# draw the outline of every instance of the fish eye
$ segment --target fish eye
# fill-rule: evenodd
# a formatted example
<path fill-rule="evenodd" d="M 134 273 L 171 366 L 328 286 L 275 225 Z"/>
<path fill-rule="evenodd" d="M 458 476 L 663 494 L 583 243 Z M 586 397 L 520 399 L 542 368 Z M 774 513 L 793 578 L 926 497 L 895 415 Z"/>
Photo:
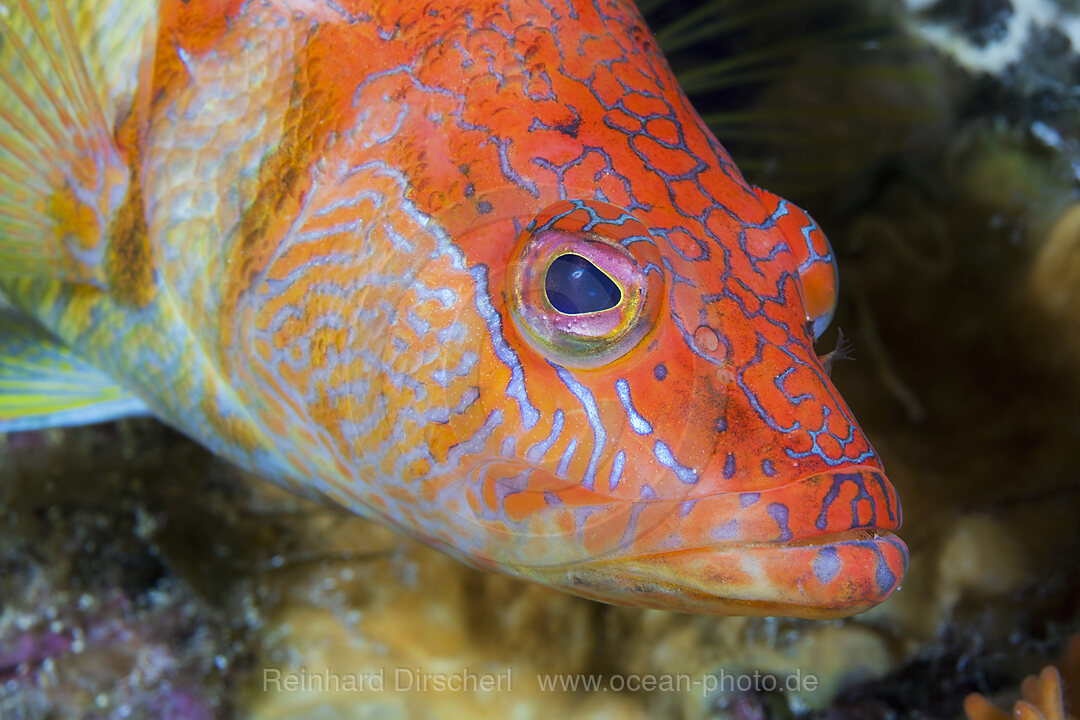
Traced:
<path fill-rule="evenodd" d="M 615 282 L 585 257 L 569 253 L 555 258 L 547 270 L 545 277 L 545 288 L 548 300 L 555 309 L 566 315 L 576 315 L 602 311 L 614 308 L 621 302 L 622 294 Z"/>
<path fill-rule="evenodd" d="M 546 358 L 566 367 L 595 368 L 612 362 L 629 352 L 655 325 L 663 298 L 663 279 L 655 243 L 646 227 L 629 213 L 613 205 L 593 201 L 569 200 L 555 203 L 538 214 L 520 234 L 512 251 L 506 276 L 506 296 L 514 326 L 526 344 Z"/>

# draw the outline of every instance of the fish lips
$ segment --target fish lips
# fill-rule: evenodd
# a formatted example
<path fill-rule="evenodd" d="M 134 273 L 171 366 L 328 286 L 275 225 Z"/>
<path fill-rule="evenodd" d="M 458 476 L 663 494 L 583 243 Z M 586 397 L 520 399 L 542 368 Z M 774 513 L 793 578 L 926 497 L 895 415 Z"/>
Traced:
<path fill-rule="evenodd" d="M 549 569 L 559 575 L 543 579 L 580 595 L 611 603 L 697 613 L 784 616 L 825 619 L 857 614 L 877 605 L 897 589 L 907 568 L 908 548 L 892 531 L 902 523 L 899 497 L 878 466 L 855 466 L 812 475 L 788 485 L 750 493 L 723 493 L 697 498 L 692 511 L 682 518 L 678 545 L 657 551 L 615 556 Z M 662 543 L 644 537 L 645 546 Z"/>

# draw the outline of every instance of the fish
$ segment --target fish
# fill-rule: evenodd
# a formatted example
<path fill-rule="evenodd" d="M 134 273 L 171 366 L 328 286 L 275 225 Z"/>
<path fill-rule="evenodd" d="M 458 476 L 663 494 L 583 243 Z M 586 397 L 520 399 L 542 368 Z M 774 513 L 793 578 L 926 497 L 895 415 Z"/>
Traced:
<path fill-rule="evenodd" d="M 12 432 L 146 415 L 158 418 L 229 461 L 293 491 L 384 524 L 467 563 L 608 603 L 695 613 L 833 618 L 863 612 L 897 590 L 907 566 L 898 492 L 813 348 L 836 308 L 836 260 L 820 227 L 798 206 L 748 182 L 684 95 L 641 15 L 629 0 L 436 0 L 402 3 L 361 0 L 3 0 L 0 17 L 0 294 L 0 431 Z"/>

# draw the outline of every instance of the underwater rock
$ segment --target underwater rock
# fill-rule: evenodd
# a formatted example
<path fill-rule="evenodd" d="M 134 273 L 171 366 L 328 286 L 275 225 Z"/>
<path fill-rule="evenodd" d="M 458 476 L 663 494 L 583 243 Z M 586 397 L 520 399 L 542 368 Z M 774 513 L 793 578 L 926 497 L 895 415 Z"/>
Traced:
<path fill-rule="evenodd" d="M 1022 62 L 1031 55 L 1045 51 L 1045 36 L 1049 33 L 1059 34 L 1074 51 L 1080 50 L 1080 16 L 1074 4 L 1052 0 L 976 0 L 972 2 L 958 2 L 954 0 L 904 0 L 910 13 L 910 25 L 917 34 L 972 72 L 1000 73 L 1010 65 Z"/>
<path fill-rule="evenodd" d="M 1028 288 L 1037 306 L 1048 316 L 1054 320 L 1067 348 L 1076 358 L 1080 358 L 1080 203 L 1074 205 L 1061 215 L 1050 230 L 1034 261 L 1029 278 Z"/>
<path fill-rule="evenodd" d="M 60 717 L 97 720 L 148 717 L 176 720 L 209 720 L 224 715 L 232 704 L 226 681 L 234 666 L 243 663 L 244 644 L 235 644 L 229 616 L 166 569 L 156 548 L 147 540 L 155 523 L 140 502 L 137 477 L 109 471 L 110 458 L 121 458 L 149 437 L 122 425 L 86 429 L 16 434 L 0 444 L 0 717 L 9 720 L 35 720 Z M 183 446 L 171 459 L 181 461 L 187 448 Z"/>
<path fill-rule="evenodd" d="M 951 613 L 962 597 L 982 600 L 997 595 L 1003 595 L 1018 588 L 1023 580 L 1028 563 L 1022 549 L 1013 537 L 1009 528 L 1001 521 L 985 514 L 972 514 L 959 519 L 952 528 L 941 548 L 938 558 L 937 602 L 939 615 L 943 617 Z"/>

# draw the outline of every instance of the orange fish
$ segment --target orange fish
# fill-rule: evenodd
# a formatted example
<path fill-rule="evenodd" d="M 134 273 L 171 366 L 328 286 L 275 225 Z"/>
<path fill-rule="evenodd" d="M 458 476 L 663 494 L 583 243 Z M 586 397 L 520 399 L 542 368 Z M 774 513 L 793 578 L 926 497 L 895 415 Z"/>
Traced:
<path fill-rule="evenodd" d="M 93 3 L 9 0 L 0 14 L 0 288 L 11 304 L 0 318 L 0 432 L 151 413 L 234 462 L 288 487 L 385 523 L 470 563 L 608 602 L 694 612 L 832 617 L 864 611 L 896 590 L 906 567 L 899 500 L 870 445 L 812 347 L 832 315 L 837 287 L 834 260 L 821 230 L 801 209 L 747 182 L 683 95 L 640 15 L 628 0 L 438 0 L 410 3 L 367 0 L 105 0 Z"/>

